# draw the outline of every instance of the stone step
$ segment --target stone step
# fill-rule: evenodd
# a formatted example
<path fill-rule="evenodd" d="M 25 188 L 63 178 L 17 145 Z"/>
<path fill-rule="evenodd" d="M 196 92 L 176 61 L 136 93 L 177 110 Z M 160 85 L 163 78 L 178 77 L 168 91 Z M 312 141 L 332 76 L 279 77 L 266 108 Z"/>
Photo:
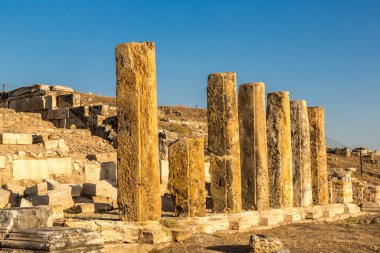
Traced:
<path fill-rule="evenodd" d="M 14 230 L 8 233 L 7 238 L 1 241 L 2 251 L 11 251 L 34 252 L 103 252 L 104 239 L 96 232 L 81 228 L 53 227 L 48 228 L 43 228 L 27 230 Z"/>

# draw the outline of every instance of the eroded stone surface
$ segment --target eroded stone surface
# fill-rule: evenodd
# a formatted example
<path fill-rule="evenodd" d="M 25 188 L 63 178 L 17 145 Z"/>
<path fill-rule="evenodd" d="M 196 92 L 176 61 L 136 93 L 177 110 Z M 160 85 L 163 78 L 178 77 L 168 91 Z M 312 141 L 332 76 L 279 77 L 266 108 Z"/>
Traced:
<path fill-rule="evenodd" d="M 302 100 L 297 101 L 291 101 L 291 130 L 292 144 L 293 176 L 293 187 L 294 207 L 304 207 L 312 205 L 312 195 L 311 174 L 310 151 L 310 139 L 309 122 L 306 101 Z"/>
<path fill-rule="evenodd" d="M 329 197 L 328 188 L 327 161 L 326 147 L 325 134 L 325 130 L 324 126 L 325 122 L 324 115 L 324 107 L 308 107 L 308 112 L 310 128 L 310 138 L 311 160 L 312 182 L 313 203 L 322 205 L 323 204 L 328 204 Z"/>
<path fill-rule="evenodd" d="M 290 111 L 289 92 L 275 92 L 268 94 L 267 117 L 268 158 L 268 164 L 270 180 L 270 206 L 273 208 L 278 208 L 293 207 L 292 164 L 291 134 Z"/>
<path fill-rule="evenodd" d="M 116 48 L 117 97 L 118 113 L 118 172 L 117 176 L 119 193 L 118 198 L 119 207 L 121 212 L 121 219 L 133 221 L 159 220 L 161 216 L 161 206 L 158 143 L 158 119 L 157 112 L 156 79 L 155 50 L 154 42 L 138 43 L 134 43 L 119 44 Z"/>
<path fill-rule="evenodd" d="M 204 142 L 203 138 L 193 139 L 185 138 L 177 141 L 169 146 L 169 181 L 168 188 L 171 193 L 175 203 L 175 212 L 177 216 L 206 216 L 206 198 L 205 183 L 204 160 Z"/>
<path fill-rule="evenodd" d="M 248 83 L 240 86 L 239 91 L 239 104 L 240 144 L 242 196 L 242 201 L 243 209 L 247 210 L 252 209 L 256 209 L 260 210 L 269 208 L 269 179 L 268 170 L 267 147 L 266 122 L 265 95 L 265 83 Z"/>
<path fill-rule="evenodd" d="M 270 253 L 283 249 L 283 245 L 281 241 L 277 238 L 275 237 L 270 237 L 263 235 L 252 235 L 250 238 L 250 242 L 249 242 L 251 249 L 250 253 Z"/>
<path fill-rule="evenodd" d="M 213 212 L 240 212 L 242 208 L 241 199 L 240 156 L 239 133 L 238 110 L 236 90 L 236 73 L 228 73 L 216 73 L 209 75 L 207 88 L 208 108 L 207 112 L 208 116 L 208 146 L 211 157 L 210 169 L 211 179 L 211 194 L 213 202 Z"/>

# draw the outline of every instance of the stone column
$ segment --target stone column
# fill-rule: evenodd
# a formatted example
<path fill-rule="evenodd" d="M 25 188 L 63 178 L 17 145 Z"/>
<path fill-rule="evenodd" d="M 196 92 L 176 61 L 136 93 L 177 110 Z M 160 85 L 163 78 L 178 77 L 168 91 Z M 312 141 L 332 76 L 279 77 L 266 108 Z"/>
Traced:
<path fill-rule="evenodd" d="M 282 208 L 293 207 L 293 196 L 292 173 L 292 159 L 291 136 L 290 109 L 289 92 L 273 92 L 268 94 L 267 117 L 268 158 L 268 163 L 270 182 L 270 206 L 273 208 Z"/>
<path fill-rule="evenodd" d="M 324 107 L 308 107 L 308 112 L 310 128 L 310 137 L 311 159 L 312 183 L 313 203 L 316 205 L 328 204 L 329 197 L 328 188 L 327 156 L 326 151 L 325 131 L 324 126 L 325 122 L 324 115 Z"/>
<path fill-rule="evenodd" d="M 153 42 L 139 43 L 134 43 L 119 44 L 116 48 L 117 101 L 118 113 L 118 173 L 117 177 L 118 185 L 118 203 L 120 210 L 120 219 L 130 221 L 138 221 L 159 220 L 161 216 L 161 207 L 160 184 L 158 133 L 157 99 L 156 94 L 156 77 L 155 48 Z"/>
<path fill-rule="evenodd" d="M 291 101 L 291 137 L 292 141 L 293 179 L 293 198 L 295 207 L 306 207 L 312 205 L 312 192 L 311 173 L 310 150 L 310 137 L 308 111 L 306 101 L 302 100 L 297 101 Z"/>
<path fill-rule="evenodd" d="M 239 86 L 239 118 L 240 140 L 241 173 L 242 195 L 242 203 L 243 209 L 247 210 L 254 209 L 261 210 L 269 208 L 269 183 L 267 149 L 266 120 L 265 95 L 265 83 L 248 83 Z"/>
<path fill-rule="evenodd" d="M 236 73 L 215 73 L 208 76 L 207 96 L 208 102 L 208 147 L 210 154 L 211 193 L 213 204 L 213 212 L 240 212 L 242 208 L 241 199 L 240 157 L 239 133 L 238 110 L 236 88 Z"/>
<path fill-rule="evenodd" d="M 176 216 L 188 217 L 193 216 L 206 216 L 206 197 L 205 182 L 204 159 L 204 138 L 193 139 L 185 138 L 175 142 L 169 146 L 169 181 L 168 188 L 174 200 L 175 206 L 175 212 Z"/>

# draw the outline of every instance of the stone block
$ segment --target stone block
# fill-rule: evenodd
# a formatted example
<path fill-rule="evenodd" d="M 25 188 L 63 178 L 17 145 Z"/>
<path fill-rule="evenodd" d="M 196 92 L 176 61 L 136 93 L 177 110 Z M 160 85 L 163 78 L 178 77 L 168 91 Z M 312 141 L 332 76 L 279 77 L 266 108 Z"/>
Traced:
<path fill-rule="evenodd" d="M 114 181 L 108 180 L 102 180 L 96 184 L 92 183 L 87 183 L 83 184 L 83 186 L 82 193 L 89 196 L 101 196 L 105 197 L 112 198 L 117 190 L 116 188 L 116 184 Z"/>
<path fill-rule="evenodd" d="M 98 232 L 95 232 L 81 228 L 52 227 L 50 228 L 41 228 L 34 230 L 15 230 L 8 233 L 6 239 L 2 241 L 2 246 L 7 249 L 8 252 L 43 252 L 47 251 L 52 252 L 104 252 L 104 241 L 100 236 Z"/>
<path fill-rule="evenodd" d="M 50 150 L 54 150 L 59 149 L 59 140 L 46 140 L 45 139 L 44 144 L 45 149 Z"/>
<path fill-rule="evenodd" d="M 230 226 L 230 224 L 229 220 L 227 216 L 218 217 L 214 217 L 210 216 L 212 217 L 208 217 L 202 222 L 200 222 L 199 231 L 207 234 L 212 234 L 218 231 L 221 231 L 228 230 Z"/>
<path fill-rule="evenodd" d="M 71 193 L 72 197 L 77 197 L 81 196 L 82 190 L 83 189 L 82 185 L 76 184 L 68 184 L 67 187 L 68 185 L 71 189 Z"/>
<path fill-rule="evenodd" d="M 40 111 L 45 109 L 45 101 L 44 97 L 40 96 L 33 96 L 35 97 L 31 97 L 29 101 L 29 107 L 31 112 L 35 112 Z"/>
<path fill-rule="evenodd" d="M 0 208 L 4 208 L 8 206 L 11 201 L 11 192 L 7 190 L 0 188 Z"/>
<path fill-rule="evenodd" d="M 117 166 L 115 162 L 105 162 L 101 163 L 101 173 L 103 173 L 103 179 L 109 179 L 116 182 L 117 180 Z"/>
<path fill-rule="evenodd" d="M 22 198 L 20 202 L 20 207 L 33 207 L 33 206 L 32 202 L 31 202 L 24 198 Z"/>
<path fill-rule="evenodd" d="M 110 114 L 109 105 L 105 104 L 100 104 L 102 105 L 94 105 L 89 107 L 89 112 L 92 114 L 105 116 L 109 116 Z"/>
<path fill-rule="evenodd" d="M 26 208 L 12 208 L 0 209 L 0 222 L 3 228 L 10 224 L 9 228 L 14 230 L 21 229 L 33 229 L 45 227 L 51 227 L 53 223 L 54 219 L 52 209 L 45 207 L 30 207 Z"/>
<path fill-rule="evenodd" d="M 95 212 L 95 207 L 94 203 L 77 203 L 79 204 L 75 204 L 71 209 L 72 212 L 75 213 L 90 214 L 94 214 Z"/>
<path fill-rule="evenodd" d="M 302 220 L 302 218 L 301 214 L 297 213 L 288 213 L 290 214 L 285 214 L 284 217 L 284 222 L 289 223 L 297 222 Z"/>
<path fill-rule="evenodd" d="M 101 164 L 97 163 L 92 163 L 94 164 L 85 164 L 84 172 L 85 178 L 85 182 L 88 183 L 96 183 L 100 181 L 100 180 L 107 179 L 107 171 L 104 167 L 102 168 Z"/>
<path fill-rule="evenodd" d="M 192 139 L 188 138 L 180 139 L 173 143 L 169 147 L 169 181 L 168 188 L 173 198 L 175 205 L 175 212 L 176 216 L 206 216 L 206 200 L 204 164 L 204 142 L 203 138 Z"/>
<path fill-rule="evenodd" d="M 347 214 L 354 215 L 360 213 L 361 211 L 360 207 L 353 203 L 347 203 L 345 204 L 344 205 L 344 213 Z"/>
<path fill-rule="evenodd" d="M 54 114 L 54 119 L 64 119 L 69 118 L 69 109 L 65 108 L 60 108 L 55 110 L 54 109 L 55 116 Z"/>
<path fill-rule="evenodd" d="M 211 195 L 213 204 L 212 209 L 216 212 L 224 213 L 225 212 L 236 212 L 236 210 L 241 210 L 239 201 L 235 201 L 238 194 L 240 196 L 238 188 L 233 189 L 234 180 L 232 179 L 235 171 L 239 164 L 239 160 L 234 158 L 230 156 L 211 156 L 210 160 L 211 188 Z"/>
<path fill-rule="evenodd" d="M 56 96 L 54 95 L 51 95 L 43 97 L 45 98 L 45 109 L 53 109 L 57 107 L 56 98 Z"/>
<path fill-rule="evenodd" d="M 259 225 L 260 221 L 260 216 L 259 212 L 255 211 L 246 211 L 244 212 L 235 214 L 231 214 L 229 217 L 230 226 L 229 229 L 234 230 L 242 231 L 249 230 Z"/>
<path fill-rule="evenodd" d="M 47 161 L 48 171 L 49 175 L 71 175 L 72 173 L 72 164 L 71 157 L 65 157 L 61 158 L 51 158 L 47 159 Z"/>
<path fill-rule="evenodd" d="M 48 109 L 46 115 L 46 119 L 50 120 L 54 120 L 55 119 L 56 109 Z"/>
<path fill-rule="evenodd" d="M 205 182 L 207 183 L 211 183 L 210 167 L 210 163 L 208 162 L 203 163 L 205 164 L 205 170 L 204 168 L 205 172 Z"/>
<path fill-rule="evenodd" d="M 42 195 L 47 193 L 48 189 L 48 184 L 47 182 L 43 182 L 38 184 L 37 184 L 33 186 L 29 187 L 25 189 L 24 193 L 26 196 L 33 195 Z"/>
<path fill-rule="evenodd" d="M 14 160 L 13 163 L 13 179 L 16 180 L 30 179 L 31 180 L 40 180 L 46 178 L 48 178 L 49 174 L 48 164 L 47 164 L 46 160 Z"/>
<path fill-rule="evenodd" d="M 159 161 L 160 171 L 160 178 L 161 178 L 160 182 L 163 183 L 167 183 L 169 178 L 169 164 L 168 160 L 161 160 Z"/>
<path fill-rule="evenodd" d="M 8 182 L 5 186 L 5 188 L 13 193 L 13 194 L 23 196 L 24 194 L 24 190 L 25 192 L 26 187 L 21 185 L 17 182 L 11 181 L 12 182 Z"/>
<path fill-rule="evenodd" d="M 60 95 L 56 97 L 57 102 L 57 106 L 60 108 L 64 108 L 75 107 L 80 106 L 81 102 L 81 98 L 80 94 L 67 94 L 63 95 Z"/>
<path fill-rule="evenodd" d="M 62 206 L 63 210 L 69 208 L 74 205 L 74 202 L 71 195 L 71 191 L 69 187 L 48 191 L 46 194 L 42 195 L 35 195 L 25 198 L 33 204 L 33 206 Z"/>
<path fill-rule="evenodd" d="M 4 144 L 22 145 L 26 145 L 33 144 L 33 139 L 31 134 L 24 134 L 6 133 L 2 133 L 0 137 L 1 137 L 1 143 Z"/>
<path fill-rule="evenodd" d="M 281 241 L 277 238 L 275 237 L 270 237 L 263 235 L 254 235 L 250 237 L 250 241 L 249 243 L 251 250 L 250 252 L 255 253 L 272 253 L 283 249 L 283 245 Z"/>
<path fill-rule="evenodd" d="M 85 117 L 88 117 L 89 115 L 90 110 L 88 106 L 80 106 L 78 107 L 73 107 L 69 108 L 69 118 L 77 118 L 81 119 Z"/>
<path fill-rule="evenodd" d="M 328 204 L 323 206 L 323 217 L 327 218 L 331 218 L 336 216 L 337 215 L 344 214 L 345 212 L 345 206 L 342 204 Z"/>

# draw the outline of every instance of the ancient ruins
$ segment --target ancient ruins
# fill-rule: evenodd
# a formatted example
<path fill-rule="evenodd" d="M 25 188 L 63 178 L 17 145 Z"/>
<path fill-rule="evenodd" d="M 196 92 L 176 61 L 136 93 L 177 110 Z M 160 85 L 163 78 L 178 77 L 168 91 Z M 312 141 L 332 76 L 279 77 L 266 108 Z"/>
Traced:
<path fill-rule="evenodd" d="M 173 242 L 183 241 L 197 233 L 211 234 L 223 230 L 237 231 L 258 230 L 298 222 L 313 221 L 333 221 L 361 215 L 365 211 L 380 210 L 380 186 L 355 178 L 356 168 L 328 168 L 324 111 L 323 107 L 308 107 L 306 100 L 291 101 L 289 91 L 265 93 L 265 84 L 261 82 L 246 83 L 237 87 L 236 73 L 230 72 L 209 74 L 207 82 L 207 111 L 203 109 L 204 117 L 197 115 L 190 120 L 183 120 L 185 112 L 169 107 L 157 107 L 157 93 L 155 47 L 154 42 L 134 43 L 116 45 L 116 100 L 77 92 L 65 86 L 39 84 L 0 93 L 0 203 L 1 239 L 0 248 L 11 252 L 19 250 L 58 252 L 141 252 L 164 247 Z M 256 236 L 251 237 L 250 246 L 253 252 L 265 248 L 273 250 L 283 249 L 283 244 L 275 238 Z"/>

